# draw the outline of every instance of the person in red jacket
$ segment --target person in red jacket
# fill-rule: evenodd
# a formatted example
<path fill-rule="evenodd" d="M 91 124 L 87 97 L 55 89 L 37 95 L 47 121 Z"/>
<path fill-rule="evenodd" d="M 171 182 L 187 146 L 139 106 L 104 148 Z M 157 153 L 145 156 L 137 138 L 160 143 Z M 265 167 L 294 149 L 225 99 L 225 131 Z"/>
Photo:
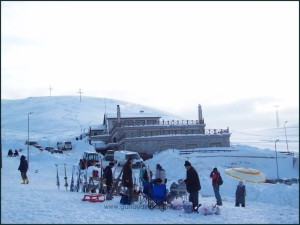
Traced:
<path fill-rule="evenodd" d="M 210 178 L 212 178 L 212 184 L 215 196 L 217 202 L 216 205 L 220 206 L 222 205 L 222 201 L 219 191 L 219 186 L 218 182 L 220 175 L 220 174 L 217 169 L 218 168 L 214 168 L 212 172 L 210 174 Z"/>

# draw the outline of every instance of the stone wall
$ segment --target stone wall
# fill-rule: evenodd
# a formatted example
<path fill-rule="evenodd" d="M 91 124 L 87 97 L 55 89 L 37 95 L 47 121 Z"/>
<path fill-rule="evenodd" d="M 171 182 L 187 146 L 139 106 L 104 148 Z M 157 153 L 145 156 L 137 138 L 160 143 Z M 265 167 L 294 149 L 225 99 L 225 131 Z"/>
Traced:
<path fill-rule="evenodd" d="M 124 143 L 119 146 L 118 150 L 125 149 L 131 151 L 141 152 L 153 154 L 157 151 L 169 149 L 189 149 L 205 147 L 230 147 L 230 133 L 224 134 L 205 134 L 183 135 L 175 135 L 155 136 L 143 137 L 125 138 Z"/>

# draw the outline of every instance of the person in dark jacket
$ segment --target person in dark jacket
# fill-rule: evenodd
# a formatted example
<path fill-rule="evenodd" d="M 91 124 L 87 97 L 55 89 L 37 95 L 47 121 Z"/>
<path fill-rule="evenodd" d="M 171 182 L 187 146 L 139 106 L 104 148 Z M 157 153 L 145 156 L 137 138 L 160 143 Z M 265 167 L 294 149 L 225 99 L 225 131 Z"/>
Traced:
<path fill-rule="evenodd" d="M 20 159 L 20 164 L 18 170 L 20 170 L 22 179 L 24 181 L 20 184 L 28 184 L 29 182 L 28 178 L 26 172 L 27 174 L 28 167 L 28 163 L 25 156 L 23 154 Z"/>
<path fill-rule="evenodd" d="M 122 183 L 124 187 L 127 187 L 127 191 L 129 202 L 132 202 L 133 189 L 133 185 L 132 170 L 133 158 L 128 158 L 128 159 L 125 164 L 124 163 L 123 170 Z"/>
<path fill-rule="evenodd" d="M 202 205 L 197 203 L 199 203 L 199 191 L 201 190 L 201 186 L 198 174 L 196 170 L 192 167 L 190 162 L 186 160 L 184 165 L 187 171 L 186 174 L 186 179 L 183 181 L 186 185 L 187 190 L 190 195 L 189 196 L 189 201 L 192 202 L 194 212 L 198 213 L 198 208 Z"/>
<path fill-rule="evenodd" d="M 15 154 L 13 152 L 11 148 L 8 152 L 8 156 L 11 157 Z"/>
<path fill-rule="evenodd" d="M 240 180 L 239 185 L 237 185 L 235 196 L 236 196 L 236 202 L 235 206 L 238 207 L 239 207 L 241 203 L 242 207 L 245 207 L 245 203 L 246 189 L 244 183 L 243 185 L 243 181 L 241 181 Z"/>
<path fill-rule="evenodd" d="M 214 168 L 212 172 L 210 174 L 210 178 L 212 178 L 212 184 L 215 196 L 217 202 L 216 205 L 221 206 L 222 206 L 222 201 L 219 191 L 219 186 L 218 182 L 220 175 L 220 174 L 217 169 L 218 168 Z"/>
<path fill-rule="evenodd" d="M 17 152 L 17 148 L 14 153 L 14 157 L 18 157 L 19 155 L 18 150 Z"/>
<path fill-rule="evenodd" d="M 114 165 L 114 162 L 110 162 L 108 166 L 104 169 L 104 178 L 106 179 L 107 193 L 109 193 L 109 191 L 110 191 L 112 187 L 113 179 L 112 169 Z M 109 200 L 111 199 L 106 199 Z"/>

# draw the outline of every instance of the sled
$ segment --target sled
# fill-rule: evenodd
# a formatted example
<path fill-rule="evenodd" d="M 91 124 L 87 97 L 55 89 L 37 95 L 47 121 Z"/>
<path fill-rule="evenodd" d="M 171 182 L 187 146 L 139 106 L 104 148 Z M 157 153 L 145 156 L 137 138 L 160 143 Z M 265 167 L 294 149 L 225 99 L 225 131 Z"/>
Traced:
<path fill-rule="evenodd" d="M 105 200 L 105 195 L 101 194 L 86 194 L 82 200 L 82 201 L 97 202 L 104 202 Z"/>

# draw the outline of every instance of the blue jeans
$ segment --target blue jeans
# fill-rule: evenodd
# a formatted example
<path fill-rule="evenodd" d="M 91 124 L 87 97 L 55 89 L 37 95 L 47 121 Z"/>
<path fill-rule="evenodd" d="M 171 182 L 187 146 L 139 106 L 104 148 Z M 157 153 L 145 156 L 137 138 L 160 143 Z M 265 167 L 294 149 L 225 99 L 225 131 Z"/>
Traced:
<path fill-rule="evenodd" d="M 220 206 L 222 205 L 222 202 L 221 197 L 219 191 L 219 186 L 213 186 L 214 192 L 217 202 L 216 204 Z"/>

